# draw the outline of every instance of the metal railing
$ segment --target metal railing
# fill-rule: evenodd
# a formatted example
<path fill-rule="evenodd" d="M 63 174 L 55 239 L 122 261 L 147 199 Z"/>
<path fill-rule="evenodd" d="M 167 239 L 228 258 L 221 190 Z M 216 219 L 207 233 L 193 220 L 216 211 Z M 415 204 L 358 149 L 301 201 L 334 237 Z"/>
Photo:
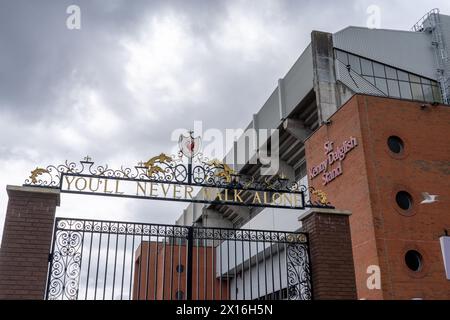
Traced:
<path fill-rule="evenodd" d="M 311 282 L 307 234 L 298 232 L 195 227 L 155 224 L 57 218 L 55 224 L 52 251 L 49 257 L 49 268 L 46 298 L 62 300 L 206 300 L 311 299 Z"/>

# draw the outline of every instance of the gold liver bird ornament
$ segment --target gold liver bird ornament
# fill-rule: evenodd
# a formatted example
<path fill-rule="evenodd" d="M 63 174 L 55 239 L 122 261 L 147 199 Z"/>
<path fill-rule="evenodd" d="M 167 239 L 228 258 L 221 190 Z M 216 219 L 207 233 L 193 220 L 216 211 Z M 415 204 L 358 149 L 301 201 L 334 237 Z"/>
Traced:
<path fill-rule="evenodd" d="M 219 169 L 221 169 L 221 171 L 215 173 L 215 175 L 221 178 L 225 179 L 226 182 L 229 183 L 231 182 L 231 174 L 235 173 L 234 172 L 234 171 L 231 167 L 224 163 L 216 159 L 213 160 L 208 163 L 208 164 Z"/>
<path fill-rule="evenodd" d="M 43 174 L 44 173 L 49 173 L 49 171 L 43 168 L 41 168 L 37 167 L 37 168 L 31 171 L 31 174 L 29 178 L 30 178 L 32 183 L 35 184 L 37 183 L 37 178 L 38 176 Z"/>
<path fill-rule="evenodd" d="M 169 156 L 163 153 L 160 154 L 160 155 L 153 157 L 143 164 L 143 166 L 147 168 L 147 174 L 150 178 L 154 173 L 164 173 L 164 170 L 159 166 L 155 163 L 168 163 L 173 161 L 173 159 Z"/>
<path fill-rule="evenodd" d="M 319 202 L 324 205 L 327 204 L 327 196 L 325 192 L 321 190 L 317 189 L 318 190 L 315 190 L 311 193 L 314 195 L 318 198 Z"/>

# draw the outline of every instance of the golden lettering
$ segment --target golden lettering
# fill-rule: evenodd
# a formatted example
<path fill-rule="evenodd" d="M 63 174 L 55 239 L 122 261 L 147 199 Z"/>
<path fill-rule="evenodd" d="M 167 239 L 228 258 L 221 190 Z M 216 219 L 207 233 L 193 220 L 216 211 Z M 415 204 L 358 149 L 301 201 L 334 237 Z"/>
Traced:
<path fill-rule="evenodd" d="M 105 193 L 113 193 L 113 192 L 112 190 L 108 190 L 108 179 L 105 179 L 104 192 Z"/>
<path fill-rule="evenodd" d="M 280 199 L 282 200 L 281 198 L 281 194 L 279 193 L 273 193 L 272 196 L 272 202 L 270 203 L 277 205 L 281 205 L 282 202 L 281 203 Z M 276 200 L 279 200 L 277 204 Z"/>
<path fill-rule="evenodd" d="M 162 184 L 161 187 L 163 191 L 164 197 L 167 197 L 168 192 L 170 188 L 170 185 L 167 185 L 167 190 L 164 186 L 166 185 Z"/>
<path fill-rule="evenodd" d="M 86 189 L 87 183 L 86 179 L 82 177 L 79 177 L 75 182 L 75 186 L 78 191 L 82 191 Z M 80 187 L 78 183 L 79 181 L 83 181 L 83 187 Z"/>
<path fill-rule="evenodd" d="M 187 200 L 188 196 L 187 196 L 189 193 L 189 198 L 191 199 L 193 198 L 192 194 L 193 190 L 194 192 L 193 187 L 189 186 L 186 186 L 185 189 L 185 197 Z"/>
<path fill-rule="evenodd" d="M 157 192 L 158 192 L 157 186 L 158 188 L 158 184 L 151 183 L 150 194 L 151 197 L 156 197 L 158 196 Z"/>
<path fill-rule="evenodd" d="M 303 203 L 303 199 L 304 198 L 300 197 L 300 194 L 294 193 L 293 196 L 295 200 L 294 201 L 295 206 L 302 206 L 304 205 Z M 302 204 L 299 205 L 298 203 L 300 199 L 300 203 Z"/>
<path fill-rule="evenodd" d="M 208 189 L 206 188 L 202 188 L 203 192 L 203 198 L 206 200 L 210 201 L 211 199 L 211 194 L 210 194 Z"/>
<path fill-rule="evenodd" d="M 71 183 L 75 180 L 75 176 L 74 178 L 73 176 L 71 181 L 69 181 L 69 176 L 65 176 L 66 178 L 66 179 L 68 186 L 68 190 L 70 190 Z"/>
<path fill-rule="evenodd" d="M 146 194 L 146 188 L 147 184 L 148 183 L 144 182 L 143 187 L 140 182 L 137 182 L 137 186 L 136 195 L 139 196 L 139 190 L 141 190 L 143 196 L 147 195 Z"/>
<path fill-rule="evenodd" d="M 239 190 L 239 193 L 238 191 L 237 193 L 238 190 L 234 189 L 234 201 L 236 202 L 238 201 L 242 203 L 243 201 L 241 197 L 240 198 L 240 194 L 244 191 L 243 190 Z"/>
<path fill-rule="evenodd" d="M 93 178 L 89 178 L 89 190 L 93 192 L 99 191 L 98 190 L 101 183 L 101 180 L 97 179 L 94 180 L 97 180 L 97 185 L 95 189 L 92 186 L 92 182 Z"/>
<path fill-rule="evenodd" d="M 286 203 L 286 205 L 294 206 L 294 198 L 292 194 L 283 193 L 282 195 L 283 199 L 283 203 Z"/>
<path fill-rule="evenodd" d="M 263 200 L 264 204 L 267 204 L 268 202 L 267 195 L 268 197 L 267 192 L 263 192 Z"/>
<path fill-rule="evenodd" d="M 180 193 L 179 187 L 181 186 L 177 185 L 173 185 L 173 197 L 174 199 L 178 199 L 182 197 L 180 196 L 177 195 Z"/>
<path fill-rule="evenodd" d="M 119 189 L 119 184 L 120 180 L 116 180 L 115 191 L 116 194 L 122 194 L 125 192 L 120 192 Z"/>
<path fill-rule="evenodd" d="M 261 201 L 258 191 L 255 191 L 255 195 L 253 201 L 254 204 L 256 201 L 260 204 L 261 204 Z"/>

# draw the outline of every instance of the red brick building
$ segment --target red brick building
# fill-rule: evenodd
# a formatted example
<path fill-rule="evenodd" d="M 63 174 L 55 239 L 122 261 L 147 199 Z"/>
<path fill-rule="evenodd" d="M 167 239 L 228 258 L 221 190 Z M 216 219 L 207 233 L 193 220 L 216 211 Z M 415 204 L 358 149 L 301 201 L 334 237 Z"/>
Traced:
<path fill-rule="evenodd" d="M 153 242 L 144 242 L 140 244 L 135 253 L 135 258 L 133 289 L 133 300 L 181 300 L 185 299 L 187 270 L 186 269 L 186 245 L 166 244 L 159 242 L 151 241 Z M 210 261 L 214 261 L 218 258 L 212 255 L 216 253 L 212 246 L 208 247 L 199 247 L 193 250 L 193 260 L 201 262 L 192 264 L 192 282 L 196 285 L 192 292 L 192 299 L 197 300 L 208 300 L 221 298 L 228 301 L 228 292 L 230 288 L 226 278 L 221 279 L 216 277 L 216 272 L 215 263 L 211 264 Z M 208 263 L 204 260 L 209 258 Z"/>
<path fill-rule="evenodd" d="M 450 134 L 450 107 L 390 98 L 361 95 L 356 95 L 344 105 L 323 125 L 305 141 L 309 185 L 326 192 L 330 202 L 338 208 L 351 210 L 350 223 L 358 298 L 371 299 L 450 299 L 450 281 L 446 279 L 439 238 L 450 228 L 449 198 L 450 182 Z M 374 288 L 370 278 L 378 265 L 381 277 L 381 289 Z M 427 204 L 421 204 L 423 192 L 439 195 L 439 201 Z M 320 171 L 320 164 L 329 157 L 333 158 L 333 151 L 336 156 L 342 155 L 340 160 L 334 161 L 318 174 L 313 170 Z"/>

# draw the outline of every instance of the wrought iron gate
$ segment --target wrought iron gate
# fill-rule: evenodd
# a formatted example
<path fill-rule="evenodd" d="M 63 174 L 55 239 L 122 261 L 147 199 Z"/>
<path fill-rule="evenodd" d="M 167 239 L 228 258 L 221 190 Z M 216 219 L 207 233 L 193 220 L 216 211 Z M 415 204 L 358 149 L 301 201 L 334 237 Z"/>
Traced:
<path fill-rule="evenodd" d="M 291 232 L 259 230 L 193 227 L 169 225 L 57 218 L 55 222 L 52 251 L 49 257 L 49 268 L 46 299 L 82 299 L 187 300 L 234 300 L 311 299 L 311 284 L 307 234 Z"/>

